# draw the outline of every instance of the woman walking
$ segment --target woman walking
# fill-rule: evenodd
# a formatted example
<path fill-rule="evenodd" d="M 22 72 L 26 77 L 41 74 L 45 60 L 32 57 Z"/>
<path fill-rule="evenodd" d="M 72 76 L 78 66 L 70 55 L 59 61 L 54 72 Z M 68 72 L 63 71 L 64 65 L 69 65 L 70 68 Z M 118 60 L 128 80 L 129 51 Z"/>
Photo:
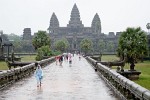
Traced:
<path fill-rule="evenodd" d="M 36 62 L 35 64 L 36 68 L 35 75 L 37 82 L 37 87 L 41 86 L 41 81 L 43 77 L 43 72 L 40 65 Z"/>

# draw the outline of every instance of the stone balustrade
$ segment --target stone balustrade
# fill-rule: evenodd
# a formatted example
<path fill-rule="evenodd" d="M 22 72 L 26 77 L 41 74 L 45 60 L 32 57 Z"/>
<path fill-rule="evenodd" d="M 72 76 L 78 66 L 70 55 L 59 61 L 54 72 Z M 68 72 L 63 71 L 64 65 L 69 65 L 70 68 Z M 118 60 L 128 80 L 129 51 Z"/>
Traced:
<path fill-rule="evenodd" d="M 33 74 L 36 68 L 35 69 L 35 65 L 36 64 L 32 63 L 31 64 L 23 66 L 24 67 L 20 67 L 9 70 L 3 71 L 0 72 L 0 90 L 6 87 L 19 80 L 32 74 Z M 42 67 L 46 66 L 54 61 L 56 59 L 54 57 L 50 57 L 52 58 L 45 59 L 38 62 Z"/>
<path fill-rule="evenodd" d="M 121 100 L 129 100 L 127 99 L 134 100 L 150 100 L 150 91 L 130 80 L 121 75 L 114 70 L 110 68 L 106 67 L 108 66 L 103 65 L 100 63 L 99 63 L 95 60 L 89 57 L 85 58 L 90 62 L 97 72 L 104 80 L 107 84 L 115 93 Z"/>

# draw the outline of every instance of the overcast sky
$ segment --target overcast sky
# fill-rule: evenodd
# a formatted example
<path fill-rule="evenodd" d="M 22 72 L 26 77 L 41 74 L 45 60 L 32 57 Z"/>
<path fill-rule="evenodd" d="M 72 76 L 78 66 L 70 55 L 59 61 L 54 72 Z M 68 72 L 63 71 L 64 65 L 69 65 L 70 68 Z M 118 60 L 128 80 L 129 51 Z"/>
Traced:
<path fill-rule="evenodd" d="M 90 27 L 91 25 L 92 19 L 97 12 L 101 20 L 102 30 L 103 33 L 108 34 L 108 32 L 114 32 L 123 31 L 128 27 L 136 27 L 140 26 L 143 30 L 147 31 L 146 26 L 147 23 L 150 23 L 150 0 L 0 0 L 0 30 L 2 30 L 6 34 L 14 33 L 18 35 L 22 35 L 23 33 L 23 29 L 26 28 L 31 28 L 32 34 L 33 34 L 39 30 L 47 30 L 50 20 L 52 14 L 54 11 L 59 21 L 60 26 L 63 27 L 67 26 L 68 23 L 70 19 L 71 10 L 72 10 L 74 4 L 76 3 L 79 10 L 81 19 L 84 26 Z"/>

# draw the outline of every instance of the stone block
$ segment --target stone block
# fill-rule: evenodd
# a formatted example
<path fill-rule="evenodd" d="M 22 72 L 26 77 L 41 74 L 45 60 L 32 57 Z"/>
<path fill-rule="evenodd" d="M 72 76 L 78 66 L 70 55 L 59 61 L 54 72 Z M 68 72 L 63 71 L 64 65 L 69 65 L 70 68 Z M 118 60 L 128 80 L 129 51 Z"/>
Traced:
<path fill-rule="evenodd" d="M 143 93 L 143 96 L 144 100 L 150 100 L 150 91 L 147 91 Z"/>

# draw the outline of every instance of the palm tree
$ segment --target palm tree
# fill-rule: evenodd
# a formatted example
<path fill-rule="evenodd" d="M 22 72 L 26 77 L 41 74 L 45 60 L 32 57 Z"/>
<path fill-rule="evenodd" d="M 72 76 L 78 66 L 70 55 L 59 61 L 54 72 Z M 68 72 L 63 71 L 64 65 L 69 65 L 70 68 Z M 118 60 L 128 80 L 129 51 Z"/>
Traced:
<path fill-rule="evenodd" d="M 138 61 L 136 60 L 143 56 L 147 54 L 147 36 L 145 32 L 140 29 L 142 28 L 138 27 L 136 28 L 127 28 L 126 31 L 122 32 L 122 33 L 119 39 L 118 50 L 117 49 L 118 56 L 122 58 L 123 59 L 125 59 L 125 55 L 126 55 L 126 59 L 130 64 L 130 70 L 133 71 L 135 66 L 135 62 Z"/>

